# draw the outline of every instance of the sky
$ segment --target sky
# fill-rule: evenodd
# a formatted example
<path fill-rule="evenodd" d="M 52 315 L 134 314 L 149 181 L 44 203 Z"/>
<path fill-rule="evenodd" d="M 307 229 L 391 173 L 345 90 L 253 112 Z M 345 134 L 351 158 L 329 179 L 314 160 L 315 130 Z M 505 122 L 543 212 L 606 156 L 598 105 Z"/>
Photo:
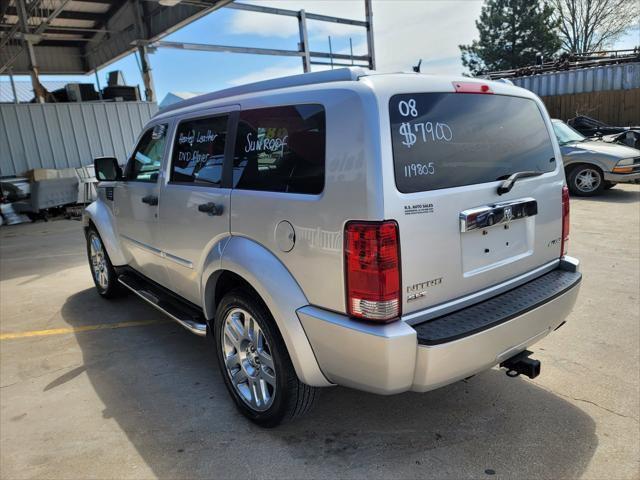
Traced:
<path fill-rule="evenodd" d="M 477 35 L 475 21 L 479 16 L 483 0 L 373 0 L 374 37 L 377 71 L 408 71 L 422 58 L 422 73 L 445 74 L 461 74 L 464 70 L 460 60 L 458 45 L 470 43 Z M 159 48 L 150 56 L 157 97 L 160 102 L 168 92 L 207 92 L 254 81 L 303 72 L 300 58 L 190 51 Z M 168 36 L 162 40 L 296 50 L 298 39 L 297 18 L 226 9 L 222 8 Z M 351 37 L 355 55 L 366 54 L 365 28 L 308 20 L 310 50 L 329 52 L 328 36 L 331 36 L 333 52 L 348 53 Z M 249 1 L 244 2 L 295 10 L 304 9 L 308 12 L 364 20 L 364 0 L 285 0 Z M 107 71 L 122 70 L 128 84 L 142 84 L 136 56 L 130 55 L 98 71 L 102 87 L 106 84 Z M 632 48 L 640 43 L 640 25 L 616 42 L 615 48 Z M 92 76 L 43 76 L 42 80 L 55 79 L 95 83 Z M 311 70 L 318 70 L 324 67 L 313 66 Z M 27 76 L 15 79 L 28 80 Z"/>

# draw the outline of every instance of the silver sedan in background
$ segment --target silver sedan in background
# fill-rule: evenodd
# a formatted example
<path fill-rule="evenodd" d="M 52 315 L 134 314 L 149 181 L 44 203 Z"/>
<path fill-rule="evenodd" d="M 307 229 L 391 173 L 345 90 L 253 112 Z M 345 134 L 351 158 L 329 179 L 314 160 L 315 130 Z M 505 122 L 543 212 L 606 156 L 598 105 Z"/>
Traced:
<path fill-rule="evenodd" d="M 568 186 L 571 193 L 577 196 L 591 196 L 596 195 L 618 183 L 640 183 L 640 150 L 620 144 L 594 140 L 585 137 L 561 120 L 554 119 L 552 122 L 555 134 L 559 143 L 563 158 Z"/>

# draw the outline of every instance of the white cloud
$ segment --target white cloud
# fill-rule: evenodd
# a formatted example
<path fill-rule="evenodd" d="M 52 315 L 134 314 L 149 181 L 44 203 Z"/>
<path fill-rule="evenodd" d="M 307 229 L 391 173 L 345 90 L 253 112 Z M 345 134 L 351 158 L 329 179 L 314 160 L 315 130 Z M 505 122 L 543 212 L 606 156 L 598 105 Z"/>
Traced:
<path fill-rule="evenodd" d="M 302 67 L 280 66 L 275 66 L 264 69 L 255 71 L 245 75 L 236 78 L 228 82 L 231 85 L 241 85 L 279 77 L 288 76 L 302 73 Z"/>
<path fill-rule="evenodd" d="M 297 38 L 298 34 L 297 18 L 245 11 L 236 11 L 229 26 L 227 33 L 243 35 L 256 35 L 266 37 L 287 38 L 293 36 Z M 270 1 L 259 1 L 243 2 L 258 5 L 297 11 L 303 9 L 308 12 L 327 15 L 338 16 L 345 18 L 364 19 L 364 11 L 363 2 L 351 0 L 272 0 Z M 319 37 L 348 35 L 357 32 L 359 28 L 346 25 L 308 20 L 308 29 L 310 37 Z"/>
<path fill-rule="evenodd" d="M 482 4 L 482 0 L 373 0 L 374 38 L 377 67 L 378 71 L 407 71 L 422 58 L 422 71 L 429 73 L 458 74 L 463 71 L 458 45 L 470 43 L 477 34 L 474 22 L 478 18 Z M 293 42 L 297 41 L 298 29 L 296 19 L 288 17 L 242 11 L 237 11 L 232 19 L 230 33 L 259 35 L 264 37 L 291 38 Z M 364 20 L 364 2 L 359 0 L 270 0 L 266 2 L 251 2 L 257 4 L 293 10 L 304 9 L 309 12 Z M 366 53 L 366 42 L 361 41 L 365 29 L 324 22 L 308 21 L 311 49 L 327 51 L 326 36 L 332 35 L 335 50 L 345 54 L 349 51 L 344 48 L 350 35 L 354 37 L 354 54 Z M 253 73 L 242 78 L 262 78 L 266 75 L 272 76 L 279 71 L 294 71 L 289 68 L 273 67 L 260 72 Z"/>

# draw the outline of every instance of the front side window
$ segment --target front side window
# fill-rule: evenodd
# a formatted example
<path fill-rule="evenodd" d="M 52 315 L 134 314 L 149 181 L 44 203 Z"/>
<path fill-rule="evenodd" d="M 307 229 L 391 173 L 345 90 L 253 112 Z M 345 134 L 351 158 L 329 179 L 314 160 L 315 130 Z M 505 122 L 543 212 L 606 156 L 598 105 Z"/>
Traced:
<path fill-rule="evenodd" d="M 241 111 L 237 133 L 233 163 L 233 187 L 238 189 L 310 194 L 320 194 L 324 186 L 325 164 L 325 111 L 321 105 L 293 105 L 287 106 Z"/>
<path fill-rule="evenodd" d="M 213 186 L 220 186 L 222 179 L 223 164 L 228 120 L 228 115 L 184 121 L 180 123 L 177 129 L 174 143 L 171 176 L 170 181 L 175 182 L 187 182 Z"/>
<path fill-rule="evenodd" d="M 165 123 L 161 125 L 157 125 L 144 133 L 126 166 L 125 177 L 128 181 L 156 182 L 161 166 L 165 147 L 167 126 Z"/>

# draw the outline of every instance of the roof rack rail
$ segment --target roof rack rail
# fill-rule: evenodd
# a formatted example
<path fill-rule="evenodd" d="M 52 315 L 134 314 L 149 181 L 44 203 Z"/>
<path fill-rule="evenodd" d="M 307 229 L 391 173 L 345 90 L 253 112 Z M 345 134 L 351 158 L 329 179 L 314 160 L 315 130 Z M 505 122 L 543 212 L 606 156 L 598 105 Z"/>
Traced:
<path fill-rule="evenodd" d="M 201 95 L 170 105 L 160 110 L 157 114 L 162 114 L 196 104 L 218 99 L 263 91 L 273 90 L 282 88 L 342 81 L 356 81 L 361 77 L 369 74 L 371 71 L 360 67 L 346 67 L 337 69 L 315 72 L 294 75 L 266 80 L 225 89 Z"/>

